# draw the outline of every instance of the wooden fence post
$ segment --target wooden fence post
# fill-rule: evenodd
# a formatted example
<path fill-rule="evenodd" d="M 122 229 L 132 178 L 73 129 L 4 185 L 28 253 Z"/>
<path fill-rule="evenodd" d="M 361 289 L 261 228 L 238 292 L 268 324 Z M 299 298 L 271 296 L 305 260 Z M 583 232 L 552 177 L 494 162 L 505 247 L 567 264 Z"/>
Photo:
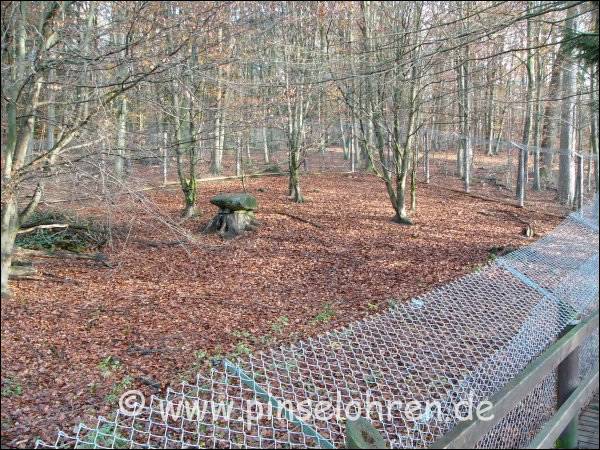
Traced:
<path fill-rule="evenodd" d="M 558 407 L 562 406 L 577 388 L 579 383 L 579 347 L 577 347 L 558 365 L 557 369 L 558 387 L 557 385 L 558 395 Z M 561 434 L 557 441 L 556 448 L 572 449 L 577 448 L 578 444 L 577 427 L 578 429 L 578 419 L 576 415 L 569 423 Z M 579 324 L 580 320 L 573 320 L 564 329 L 560 337 L 562 337 Z"/>

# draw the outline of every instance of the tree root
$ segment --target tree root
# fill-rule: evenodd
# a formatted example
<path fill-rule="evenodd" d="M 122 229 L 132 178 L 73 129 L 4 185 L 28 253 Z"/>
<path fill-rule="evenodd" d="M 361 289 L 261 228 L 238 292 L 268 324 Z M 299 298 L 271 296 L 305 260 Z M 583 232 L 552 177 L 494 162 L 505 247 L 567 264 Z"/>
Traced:
<path fill-rule="evenodd" d="M 413 222 L 407 217 L 401 217 L 397 215 L 395 215 L 391 220 L 393 221 L 391 222 L 397 223 L 403 225 L 413 225 Z"/>
<path fill-rule="evenodd" d="M 316 228 L 322 229 L 324 227 L 323 226 L 319 224 L 293 214 L 281 211 L 275 211 L 275 214 L 286 216 L 304 223 L 310 224 Z"/>
<path fill-rule="evenodd" d="M 155 241 L 138 238 L 132 239 L 133 242 L 139 243 L 153 248 L 168 247 L 187 244 L 185 243 L 189 241 L 183 240 L 160 241 Z"/>

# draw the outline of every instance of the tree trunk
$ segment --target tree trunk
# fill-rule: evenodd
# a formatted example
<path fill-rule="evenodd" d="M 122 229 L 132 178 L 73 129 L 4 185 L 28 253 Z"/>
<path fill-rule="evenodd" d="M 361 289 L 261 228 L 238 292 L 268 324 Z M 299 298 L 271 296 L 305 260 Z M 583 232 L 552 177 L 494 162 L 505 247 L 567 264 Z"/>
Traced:
<path fill-rule="evenodd" d="M 405 203 L 406 203 L 405 197 L 406 195 L 406 173 L 400 176 L 398 184 L 397 197 L 396 208 L 396 214 L 394 217 L 393 221 L 400 224 L 408 225 L 412 225 L 412 222 L 409 217 L 407 212 Z"/>
<path fill-rule="evenodd" d="M 572 206 L 574 198 L 574 172 L 573 149 L 573 127 L 574 113 L 575 75 L 577 72 L 577 64 L 572 56 L 565 51 L 564 54 L 564 62 L 562 72 L 561 92 L 563 97 L 561 107 L 560 153 L 559 162 L 559 199 L 561 203 Z M 575 30 L 575 20 L 573 16 L 574 11 L 568 11 L 568 15 L 565 23 L 565 29 L 568 32 Z M 566 33 L 565 39 L 569 35 Z"/>
<path fill-rule="evenodd" d="M 55 142 L 55 125 L 56 121 L 55 102 L 54 88 L 53 83 L 55 80 L 55 69 L 50 69 L 48 73 L 48 98 L 47 121 L 47 134 L 46 151 L 49 152 L 54 148 Z"/>
<path fill-rule="evenodd" d="M 221 66 L 218 66 L 216 75 L 217 79 L 216 96 L 217 96 L 214 123 L 214 141 L 211 158 L 211 163 L 210 170 L 211 174 L 216 176 L 222 174 L 222 163 L 224 143 L 224 99 L 225 95 L 221 80 L 223 73 Z M 219 27 L 218 32 L 219 51 L 223 52 L 223 32 L 221 27 Z"/>
<path fill-rule="evenodd" d="M 114 162 L 114 175 L 116 179 L 121 179 L 124 175 L 126 144 L 127 122 L 128 108 L 126 95 L 124 93 L 118 101 L 117 112 L 117 121 L 116 152 Z M 118 68 L 119 78 L 124 81 L 128 75 L 128 71 L 124 61 L 125 59 L 125 53 L 126 37 L 124 33 L 117 33 L 115 40 L 118 47 L 122 49 L 120 53 L 122 57 Z"/>
<path fill-rule="evenodd" d="M 598 165 L 599 165 L 599 156 L 598 149 L 599 151 L 598 130 L 598 95 L 597 88 L 598 90 L 596 75 L 593 68 L 591 68 L 591 91 L 590 114 L 591 118 L 590 137 L 590 151 L 592 156 L 592 160 L 595 185 L 595 193 L 599 192 L 600 185 Z"/>
<path fill-rule="evenodd" d="M 520 207 L 524 206 L 526 191 L 528 163 L 528 156 L 530 144 L 531 130 L 531 119 L 533 107 L 533 91 L 534 87 L 533 66 L 533 54 L 531 49 L 532 43 L 532 22 L 529 18 L 527 21 L 527 46 L 526 69 L 527 80 L 526 101 L 522 140 L 522 146 L 519 153 L 518 173 L 518 177 L 516 194 Z M 531 9 L 531 2 L 528 2 L 527 7 L 528 14 Z"/>
<path fill-rule="evenodd" d="M 301 192 L 299 177 L 300 159 L 300 153 L 299 149 L 295 143 L 290 150 L 290 159 L 289 168 L 290 172 L 289 177 L 289 195 L 292 200 L 297 203 L 301 203 L 305 201 Z"/>
<path fill-rule="evenodd" d="M 263 139 L 263 144 L 264 162 L 267 164 L 271 163 L 270 162 L 270 153 L 268 144 L 267 131 L 267 127 L 263 125 L 262 129 Z"/>
<path fill-rule="evenodd" d="M 355 172 L 359 158 L 360 149 L 359 140 L 359 127 L 355 118 L 352 124 L 352 143 L 351 172 Z"/>
<path fill-rule="evenodd" d="M 471 173 L 470 172 L 472 155 L 471 132 L 470 126 L 471 118 L 471 96 L 469 91 L 470 87 L 469 58 L 469 44 L 463 44 L 460 57 L 461 59 L 458 69 L 458 101 L 460 124 L 460 144 L 457 156 L 457 166 L 459 169 L 459 174 L 464 181 L 464 189 L 467 194 L 470 190 Z M 461 16 L 463 13 L 461 2 L 460 7 Z"/>
<path fill-rule="evenodd" d="M 560 104 L 558 100 L 551 101 L 547 102 L 544 111 L 544 120 L 542 130 L 542 141 L 541 146 L 544 151 L 542 154 L 542 165 L 540 170 L 542 178 L 549 178 L 552 172 L 554 163 L 554 156 L 553 151 L 556 146 L 556 140 L 557 132 L 560 121 L 560 115 L 559 110 Z M 563 65 L 564 52 L 561 45 L 558 50 L 552 67 L 551 76 L 547 91 L 552 95 L 561 91 L 561 73 L 564 72 Z"/>
<path fill-rule="evenodd" d="M 535 59 L 536 76 L 535 83 L 535 108 L 533 130 L 533 144 L 534 156 L 533 179 L 533 188 L 536 192 L 541 190 L 541 173 L 540 175 L 541 163 L 540 141 L 541 133 L 541 123 L 543 119 L 542 112 L 542 104 L 541 100 L 543 79 L 543 64 L 539 52 L 536 52 Z M 539 28 L 538 28 L 536 41 L 539 43 Z"/>
<path fill-rule="evenodd" d="M 425 183 L 428 184 L 430 183 L 430 154 L 432 142 L 432 138 L 429 134 L 425 134 L 424 137 L 425 154 L 424 155 L 424 165 Z"/>
<path fill-rule="evenodd" d="M 29 10 L 29 2 L 22 2 L 16 15 L 14 28 L 15 38 L 13 49 L 14 67 L 10 73 L 12 88 L 8 90 L 9 94 L 7 101 L 7 138 L 6 145 L 3 149 L 2 174 L 2 200 L 0 234 L 1 271 L 0 292 L 2 298 L 10 296 L 8 281 L 15 240 L 19 225 L 19 210 L 17 202 L 18 191 L 17 178 L 19 171 L 24 166 L 27 150 L 34 133 L 39 104 L 39 97 L 43 79 L 43 72 L 35 73 L 31 86 L 32 92 L 29 98 L 25 96 L 23 102 L 25 108 L 17 113 L 17 100 L 20 88 L 26 82 L 24 72 L 27 55 L 26 50 L 27 37 L 26 26 Z M 30 214 L 39 201 L 42 192 L 37 188 L 34 196 L 26 210 Z"/>
<path fill-rule="evenodd" d="M 350 152 L 349 153 L 348 144 L 348 140 L 345 132 L 343 119 L 340 113 L 340 129 L 341 137 L 343 148 L 343 156 L 344 160 L 348 160 Z"/>
<path fill-rule="evenodd" d="M 488 83 L 490 84 L 488 93 L 487 112 L 486 137 L 486 152 L 487 156 L 493 156 L 493 142 L 494 120 L 494 111 L 495 89 L 494 81 L 493 79 L 495 75 L 491 75 L 491 80 L 488 79 Z"/>
<path fill-rule="evenodd" d="M 190 95 L 184 95 L 181 100 L 177 83 L 173 80 L 171 96 L 173 111 L 172 117 L 175 130 L 175 148 L 177 171 L 179 181 L 184 197 L 184 207 L 181 214 L 182 218 L 189 218 L 198 214 L 197 207 L 197 186 L 195 168 L 195 147 L 193 117 L 193 103 Z M 188 167 L 186 171 L 186 155 Z"/>
<path fill-rule="evenodd" d="M 4 200 L 1 213 L 1 297 L 4 298 L 10 296 L 10 290 L 8 284 L 9 274 L 16 235 L 19 227 L 18 213 L 18 209 L 14 194 L 10 193 Z"/>
<path fill-rule="evenodd" d="M 117 129 L 116 152 L 114 163 L 114 175 L 117 179 L 121 179 L 124 173 L 125 157 L 127 118 L 127 100 L 125 96 L 120 99 L 117 114 Z"/>
<path fill-rule="evenodd" d="M 222 161 L 223 153 L 224 133 L 222 121 L 222 117 L 221 100 L 219 100 L 217 104 L 217 108 L 215 112 L 214 137 L 214 144 L 212 153 L 210 170 L 212 175 L 220 175 L 222 172 Z"/>
<path fill-rule="evenodd" d="M 242 145 L 242 140 L 241 133 L 239 137 L 238 135 L 238 140 L 236 148 L 236 176 L 239 176 L 238 177 L 242 175 Z"/>
<path fill-rule="evenodd" d="M 411 171 L 411 212 L 416 212 L 417 206 L 417 164 L 418 156 L 416 150 L 414 153 Z"/>
<path fill-rule="evenodd" d="M 167 186 L 168 176 L 168 135 L 166 131 L 162 131 L 162 139 L 163 161 L 163 186 Z M 161 138 L 159 135 L 159 139 Z"/>

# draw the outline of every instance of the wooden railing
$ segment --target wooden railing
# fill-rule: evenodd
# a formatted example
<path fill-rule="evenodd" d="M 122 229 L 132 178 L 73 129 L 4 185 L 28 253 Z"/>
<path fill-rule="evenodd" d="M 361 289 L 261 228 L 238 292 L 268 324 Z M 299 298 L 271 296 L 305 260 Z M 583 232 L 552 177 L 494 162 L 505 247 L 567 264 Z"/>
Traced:
<path fill-rule="evenodd" d="M 431 448 L 473 448 L 482 437 L 514 408 L 543 380 L 557 368 L 559 410 L 530 443 L 529 448 L 552 448 L 555 444 L 560 448 L 577 448 L 577 417 L 598 386 L 598 363 L 594 368 L 591 375 L 581 382 L 578 378 L 579 366 L 579 348 L 584 340 L 598 331 L 599 316 L 597 309 L 587 320 L 572 324 L 561 338 L 547 349 L 543 354 L 526 367 L 520 376 L 509 383 L 490 400 L 493 405 L 491 412 L 494 417 L 490 420 L 481 420 L 477 418 L 459 423 L 453 430 L 434 444 Z"/>
<path fill-rule="evenodd" d="M 556 369 L 558 378 L 558 395 L 559 409 L 527 447 L 530 448 L 577 448 L 578 441 L 577 432 L 577 420 L 580 412 L 598 388 L 599 380 L 599 367 L 597 363 L 589 376 L 579 381 L 579 349 L 584 340 L 598 332 L 599 314 L 597 309 L 588 319 L 582 322 L 576 321 L 569 325 L 561 337 L 540 356 L 527 366 L 520 376 L 509 383 L 491 399 L 492 409 L 486 411 L 492 419 L 484 420 L 477 418 L 461 422 L 446 435 L 437 441 L 431 448 L 440 449 L 452 449 L 473 448 L 487 432 L 495 426 L 546 378 Z M 358 422 L 349 421 L 347 425 L 347 448 L 382 448 L 383 439 L 369 422 L 360 418 Z M 362 438 L 355 438 L 362 433 Z"/>

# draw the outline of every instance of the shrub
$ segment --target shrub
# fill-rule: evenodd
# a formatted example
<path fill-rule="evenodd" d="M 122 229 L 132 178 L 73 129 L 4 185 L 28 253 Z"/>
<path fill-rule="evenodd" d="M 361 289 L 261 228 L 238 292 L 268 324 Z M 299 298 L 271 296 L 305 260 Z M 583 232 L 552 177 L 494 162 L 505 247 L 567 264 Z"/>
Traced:
<path fill-rule="evenodd" d="M 99 249 L 108 241 L 109 234 L 108 227 L 89 219 L 83 219 L 58 211 L 47 210 L 34 213 L 29 220 L 22 224 L 21 229 L 31 228 L 35 226 L 57 224 L 68 224 L 67 228 L 40 228 L 27 233 L 22 233 L 17 236 L 15 244 L 23 248 L 37 250 L 47 250 L 52 251 L 59 249 L 77 252 L 84 252 Z"/>
<path fill-rule="evenodd" d="M 283 172 L 281 168 L 278 164 L 273 163 L 268 165 L 263 169 L 263 173 L 269 173 L 278 174 L 282 174 Z"/>

